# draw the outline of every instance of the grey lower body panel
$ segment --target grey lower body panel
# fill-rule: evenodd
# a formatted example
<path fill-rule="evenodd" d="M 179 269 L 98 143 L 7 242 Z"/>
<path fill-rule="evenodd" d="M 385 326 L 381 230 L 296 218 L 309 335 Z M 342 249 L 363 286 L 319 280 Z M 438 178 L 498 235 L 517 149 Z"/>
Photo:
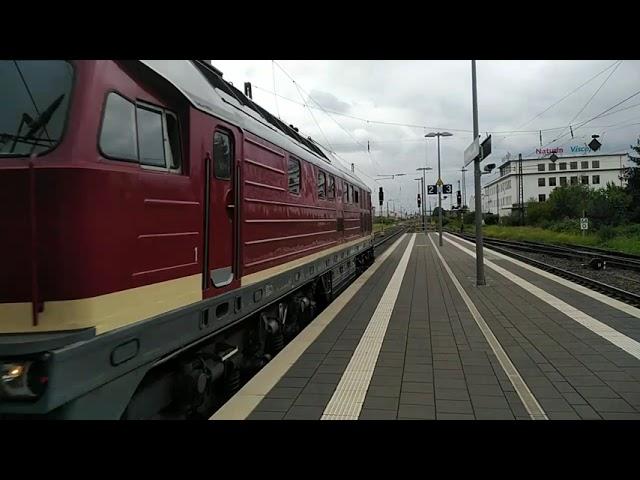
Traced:
<path fill-rule="evenodd" d="M 66 404 L 64 418 L 81 418 L 77 408 L 66 405 L 72 402 L 85 402 L 98 412 L 100 403 L 109 404 L 109 418 L 119 418 L 128 400 L 145 374 L 159 362 L 186 347 L 206 341 L 263 309 L 274 302 L 330 271 L 343 269 L 340 275 L 352 275 L 345 263 L 355 264 L 354 258 L 374 248 L 371 238 L 358 244 L 300 266 L 260 282 L 245 286 L 214 298 L 208 299 L 96 336 L 92 329 L 73 338 L 73 342 L 63 345 L 36 341 L 26 342 L 30 348 L 21 350 L 23 354 L 50 353 L 49 386 L 44 395 L 33 403 L 0 401 L 0 414 L 47 414 Z M 10 349 L 6 347 L 0 353 L 0 359 Z"/>

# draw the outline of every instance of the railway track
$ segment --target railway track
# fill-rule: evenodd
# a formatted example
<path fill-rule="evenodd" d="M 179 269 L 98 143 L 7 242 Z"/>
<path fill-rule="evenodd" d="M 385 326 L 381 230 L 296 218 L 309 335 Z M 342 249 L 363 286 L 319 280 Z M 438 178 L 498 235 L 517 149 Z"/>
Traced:
<path fill-rule="evenodd" d="M 542 253 L 548 255 L 572 260 L 587 261 L 598 259 L 602 260 L 606 266 L 635 271 L 640 273 L 640 256 L 590 247 L 586 247 L 574 245 L 559 246 L 527 241 L 517 241 L 497 239 L 489 237 L 484 237 L 482 241 L 488 245 L 500 247 L 500 246 L 521 251 L 535 253 Z M 450 231 L 449 233 L 454 234 L 470 241 L 475 241 L 475 236 Z"/>
<path fill-rule="evenodd" d="M 619 288 L 582 275 L 576 273 L 532 258 L 512 251 L 511 249 L 519 249 L 534 253 L 542 253 L 553 255 L 554 248 L 548 248 L 549 246 L 543 245 L 539 248 L 532 242 L 523 246 L 523 242 L 513 242 L 488 238 L 483 238 L 483 242 L 492 249 L 498 252 L 559 276 L 570 280 L 574 282 L 636 307 L 640 307 L 640 295 Z M 470 241 L 475 242 L 475 236 L 467 235 L 449 231 L 448 233 Z M 556 256 L 561 256 L 564 258 L 582 258 L 583 252 L 577 253 L 571 257 L 567 256 L 568 254 L 560 251 Z"/>

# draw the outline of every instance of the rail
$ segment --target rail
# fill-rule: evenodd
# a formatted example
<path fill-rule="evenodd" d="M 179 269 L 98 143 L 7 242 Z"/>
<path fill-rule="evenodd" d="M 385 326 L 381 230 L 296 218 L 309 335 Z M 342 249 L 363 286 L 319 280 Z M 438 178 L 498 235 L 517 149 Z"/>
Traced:
<path fill-rule="evenodd" d="M 491 239 L 485 243 L 490 245 L 491 249 L 559 276 L 565 278 L 594 290 L 625 302 L 636 307 L 640 307 L 640 295 L 616 287 L 552 265 L 534 259 L 527 256 L 516 253 L 506 248 L 515 248 L 505 244 L 510 244 L 513 242 L 504 241 L 500 241 L 501 246 L 497 244 Z M 472 236 L 449 231 L 452 235 L 472 241 L 475 241 L 475 236 Z M 543 248 L 536 250 L 534 246 L 530 246 L 527 251 L 538 253 L 548 253 Z"/>

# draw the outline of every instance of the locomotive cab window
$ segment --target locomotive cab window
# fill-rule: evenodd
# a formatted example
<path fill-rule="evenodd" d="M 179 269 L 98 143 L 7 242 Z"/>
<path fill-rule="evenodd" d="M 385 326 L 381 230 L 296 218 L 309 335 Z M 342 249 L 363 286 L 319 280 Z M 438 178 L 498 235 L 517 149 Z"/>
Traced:
<path fill-rule="evenodd" d="M 319 171 L 317 177 L 317 186 L 318 198 L 321 199 L 326 199 L 326 175 L 323 171 Z"/>
<path fill-rule="evenodd" d="M 137 115 L 138 138 L 139 156 L 140 163 L 148 166 L 166 168 L 166 163 L 164 147 L 162 116 L 161 112 L 143 108 L 138 108 Z"/>
<path fill-rule="evenodd" d="M 300 174 L 301 168 L 300 163 L 297 159 L 289 158 L 288 167 L 288 189 L 290 193 L 296 194 L 300 194 Z"/>
<path fill-rule="evenodd" d="M 181 153 L 179 128 L 177 118 L 173 113 L 162 108 L 143 104 L 135 104 L 115 92 L 111 92 L 107 97 L 99 140 L 99 146 L 102 153 L 109 158 L 137 162 L 147 167 L 181 173 Z"/>
<path fill-rule="evenodd" d="M 228 133 L 220 131 L 216 131 L 214 134 L 214 156 L 213 160 L 214 166 L 214 174 L 217 179 L 228 180 L 231 178 L 231 167 L 233 155 L 233 141 Z"/>
<path fill-rule="evenodd" d="M 55 148 L 64 136 L 73 84 L 74 70 L 71 64 L 62 60 L 0 60 L 0 157 L 13 156 L 41 155 Z"/>
<path fill-rule="evenodd" d="M 100 139 L 100 148 L 105 155 L 118 159 L 138 161 L 138 154 L 135 112 L 135 105 L 121 96 L 115 93 L 110 93 L 107 98 L 105 107 Z"/>

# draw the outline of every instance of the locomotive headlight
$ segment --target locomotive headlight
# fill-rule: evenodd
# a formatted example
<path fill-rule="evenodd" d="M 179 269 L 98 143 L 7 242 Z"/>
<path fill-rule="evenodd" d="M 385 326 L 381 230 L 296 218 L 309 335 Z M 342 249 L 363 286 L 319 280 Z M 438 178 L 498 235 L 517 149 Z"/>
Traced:
<path fill-rule="evenodd" d="M 18 361 L 0 361 L 0 400 L 20 400 L 35 399 L 39 397 L 46 387 L 48 380 L 45 372 L 46 362 L 42 360 L 22 360 Z"/>
<path fill-rule="evenodd" d="M 10 364 L 2 364 L 2 374 L 1 378 L 3 382 L 10 382 L 19 379 L 26 371 L 28 365 L 24 364 L 8 363 Z"/>

